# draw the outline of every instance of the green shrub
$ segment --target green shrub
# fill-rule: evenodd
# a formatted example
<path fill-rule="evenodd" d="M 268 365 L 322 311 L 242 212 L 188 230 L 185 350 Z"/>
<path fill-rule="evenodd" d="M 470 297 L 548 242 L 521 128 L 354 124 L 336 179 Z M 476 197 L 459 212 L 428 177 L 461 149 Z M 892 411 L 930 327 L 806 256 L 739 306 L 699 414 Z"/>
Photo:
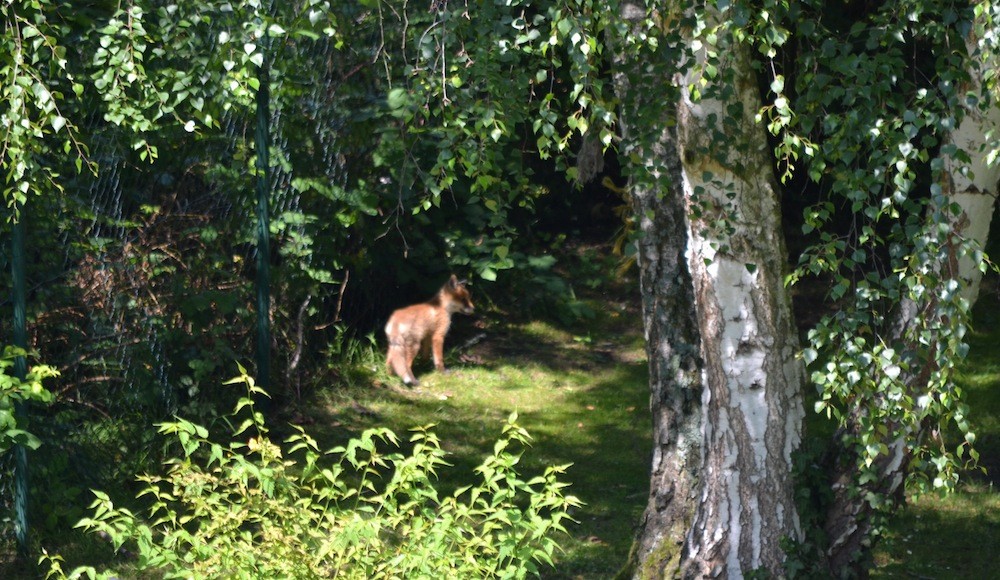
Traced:
<path fill-rule="evenodd" d="M 58 371 L 46 365 L 35 365 L 26 370 L 24 379 L 17 378 L 18 373 L 13 371 L 18 357 L 23 357 L 27 354 L 21 349 L 13 347 L 5 347 L 0 355 L 0 454 L 5 453 L 16 445 L 23 445 L 35 449 L 41 444 L 37 437 L 23 429 L 23 425 L 19 425 L 15 409 L 18 403 L 33 401 L 47 404 L 53 402 L 54 396 L 42 386 L 42 381 L 47 378 L 58 376 Z"/>
<path fill-rule="evenodd" d="M 182 453 L 168 462 L 165 476 L 144 476 L 141 494 L 152 499 L 146 519 L 113 505 L 106 493 L 97 492 L 92 515 L 77 526 L 107 536 L 118 550 L 125 547 L 134 554 L 136 571 L 150 571 L 167 578 L 394 578 L 487 577 L 520 578 L 537 572 L 539 562 L 551 565 L 556 533 L 566 533 L 562 523 L 579 500 L 562 492 L 568 484 L 556 480 L 567 466 L 548 468 L 543 475 L 524 482 L 514 469 L 529 435 L 510 417 L 492 453 L 476 470 L 482 481 L 442 498 L 434 486 L 437 470 L 447 464 L 439 441 L 429 427 L 414 429 L 410 454 L 383 453 L 379 446 L 398 445 L 397 436 L 387 429 L 368 430 L 342 447 L 320 452 L 316 442 L 300 428 L 280 446 L 271 441 L 262 415 L 254 407 L 253 398 L 265 395 L 245 373 L 228 383 L 244 383 L 249 394 L 238 402 L 234 416 L 248 412 L 250 416 L 234 429 L 234 442 L 226 446 L 210 441 L 207 429 L 184 420 L 159 425 L 160 432 L 175 437 Z M 110 578 L 113 574 L 82 566 L 69 573 L 68 577 Z M 60 557 L 45 555 L 41 558 L 50 568 L 49 577 L 65 578 Z"/>

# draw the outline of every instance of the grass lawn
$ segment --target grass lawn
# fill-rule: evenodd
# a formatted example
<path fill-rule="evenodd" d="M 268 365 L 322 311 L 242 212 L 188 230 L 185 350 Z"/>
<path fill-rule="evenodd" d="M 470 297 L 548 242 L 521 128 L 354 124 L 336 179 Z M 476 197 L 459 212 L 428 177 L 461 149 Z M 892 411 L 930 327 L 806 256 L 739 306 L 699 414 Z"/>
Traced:
<path fill-rule="evenodd" d="M 877 578 L 985 579 L 998 577 L 997 548 L 1000 544 L 1000 497 L 992 486 L 971 483 L 949 496 L 928 495 L 914 501 L 892 522 L 890 531 L 876 553 L 876 568 L 871 576 Z"/>
<path fill-rule="evenodd" d="M 647 497 L 651 447 L 651 421 L 648 409 L 648 375 L 642 335 L 636 283 L 626 285 L 634 297 L 597 298 L 589 303 L 596 315 L 573 330 L 538 321 L 517 323 L 456 317 L 446 347 L 460 346 L 472 336 L 478 339 L 472 347 L 449 351 L 449 373 L 433 373 L 425 360 L 415 371 L 422 384 L 410 390 L 397 380 L 377 380 L 375 385 L 324 393 L 323 402 L 311 410 L 309 432 L 322 442 L 337 439 L 370 426 L 387 426 L 401 434 L 413 426 L 433 424 L 454 466 L 440 472 L 443 490 L 475 481 L 473 469 L 489 453 L 509 413 L 517 411 L 520 423 L 534 439 L 522 460 L 519 471 L 527 477 L 540 474 L 545 465 L 572 464 L 564 478 L 573 485 L 567 491 L 585 504 L 573 514 L 579 524 L 572 524 L 555 569 L 546 570 L 546 578 L 609 578 L 624 564 Z"/>
<path fill-rule="evenodd" d="M 609 578 L 624 564 L 648 490 L 651 426 L 648 410 L 648 380 L 635 285 L 620 285 L 610 297 L 596 298 L 590 304 L 599 315 L 573 331 L 543 322 L 510 323 L 456 318 L 450 347 L 480 333 L 482 340 L 459 354 L 451 350 L 451 374 L 432 373 L 427 362 L 417 373 L 423 383 L 412 390 L 395 381 L 326 394 L 325 404 L 314 410 L 312 434 L 334 437 L 360 432 L 366 426 L 385 425 L 401 432 L 414 425 L 434 423 L 455 466 L 441 474 L 444 488 L 470 482 L 473 466 L 488 453 L 504 419 L 514 410 L 536 441 L 523 460 L 524 473 L 540 472 L 544 464 L 574 463 L 566 476 L 573 485 L 569 491 L 584 501 L 554 570 L 545 574 L 551 578 Z M 944 497 L 932 494 L 914 498 L 897 517 L 875 551 L 874 578 L 996 578 L 995 552 L 990 547 L 1000 544 L 1000 496 L 992 483 L 1000 469 L 1000 292 L 988 287 L 975 311 L 975 327 L 970 336 L 972 350 L 959 378 L 970 404 L 985 476 L 977 471 L 964 474 L 958 492 Z"/>

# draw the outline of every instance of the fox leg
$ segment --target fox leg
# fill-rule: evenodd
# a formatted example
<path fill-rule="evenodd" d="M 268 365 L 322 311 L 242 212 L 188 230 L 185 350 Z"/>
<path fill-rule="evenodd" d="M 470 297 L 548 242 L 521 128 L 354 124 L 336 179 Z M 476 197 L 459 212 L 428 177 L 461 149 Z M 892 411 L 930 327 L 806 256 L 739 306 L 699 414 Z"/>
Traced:
<path fill-rule="evenodd" d="M 412 370 L 412 366 L 413 362 L 416 357 L 419 350 L 419 345 L 415 344 L 406 344 L 403 350 L 406 376 L 404 379 L 404 383 L 415 386 L 420 384 L 419 382 L 415 377 Z"/>
<path fill-rule="evenodd" d="M 415 350 L 404 345 L 394 344 L 390 344 L 387 356 L 387 365 L 393 373 L 400 377 L 406 386 L 415 386 L 420 384 L 414 376 L 412 372 L 412 362 L 415 354 Z"/>
<path fill-rule="evenodd" d="M 438 335 L 434 334 L 431 339 L 431 344 L 433 356 L 433 360 L 436 370 L 440 372 L 445 372 L 445 368 L 443 355 L 444 335 Z"/>

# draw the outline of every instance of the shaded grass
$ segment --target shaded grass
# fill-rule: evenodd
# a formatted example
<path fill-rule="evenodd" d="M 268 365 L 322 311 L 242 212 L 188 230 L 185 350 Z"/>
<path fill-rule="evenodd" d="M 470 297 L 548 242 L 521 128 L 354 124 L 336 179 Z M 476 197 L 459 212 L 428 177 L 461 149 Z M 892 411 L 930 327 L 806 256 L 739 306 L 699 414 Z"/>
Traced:
<path fill-rule="evenodd" d="M 624 564 L 647 496 L 652 426 L 648 411 L 648 373 L 640 330 L 641 320 L 636 309 L 595 304 L 597 317 L 573 331 L 542 322 L 508 323 L 494 322 L 485 324 L 485 338 L 459 355 L 452 351 L 449 374 L 431 373 L 426 366 L 415 370 L 422 384 L 410 390 L 387 376 L 372 388 L 325 392 L 322 403 L 312 409 L 309 431 L 323 445 L 332 444 L 371 426 L 387 426 L 401 435 L 414 426 L 433 424 L 453 466 L 442 470 L 440 490 L 447 492 L 476 480 L 474 469 L 490 451 L 508 414 L 517 411 L 520 425 L 529 431 L 534 441 L 523 457 L 518 469 L 527 478 L 541 473 L 546 465 L 572 464 L 563 479 L 573 485 L 567 490 L 585 503 L 572 514 L 578 523 L 569 525 L 570 536 L 561 542 L 565 552 L 556 555 L 557 566 L 544 572 L 549 578 L 609 578 Z M 456 319 L 456 335 L 448 344 L 462 344 L 462 327 L 471 328 L 471 321 Z"/>
<path fill-rule="evenodd" d="M 458 354 L 451 352 L 451 374 L 432 373 L 426 364 L 418 372 L 423 384 L 409 391 L 385 376 L 374 388 L 328 394 L 320 414 L 333 419 L 346 436 L 372 425 L 385 425 L 403 433 L 408 427 L 434 422 L 455 467 L 442 473 L 442 488 L 446 490 L 469 482 L 475 465 L 489 452 L 505 416 L 517 410 L 522 425 L 534 436 L 534 445 L 523 458 L 522 473 L 535 474 L 548 464 L 574 463 L 565 477 L 573 484 L 569 491 L 584 501 L 554 570 L 545 571 L 546 578 L 609 578 L 625 562 L 647 495 L 651 426 L 648 411 L 648 377 L 640 330 L 641 320 L 635 307 L 595 302 L 596 319 L 571 331 L 546 322 L 486 323 L 485 340 Z M 987 287 L 974 314 L 975 325 L 969 336 L 971 351 L 957 378 L 972 410 L 971 418 L 986 475 L 974 470 L 963 474 L 963 483 L 955 494 L 943 497 L 931 494 L 915 498 L 894 520 L 876 548 L 874 578 L 996 578 L 993 546 L 1000 537 L 1000 428 L 1000 292 Z M 474 333 L 468 320 L 457 320 L 455 345 Z M 809 429 L 824 432 L 833 428 L 829 421 L 811 419 Z"/>
<path fill-rule="evenodd" d="M 876 553 L 877 569 L 873 571 L 873 578 L 985 579 L 997 577 L 996 546 L 1000 545 L 1000 497 L 992 486 L 966 485 L 958 492 L 946 497 L 927 495 L 916 501 L 894 519 L 887 537 Z"/>
<path fill-rule="evenodd" d="M 309 433 L 327 448 L 341 443 L 369 427 L 388 426 L 404 437 L 410 427 L 433 424 L 453 467 L 442 469 L 440 491 L 447 493 L 476 479 L 473 470 L 490 451 L 507 416 L 514 411 L 535 440 L 518 467 L 526 479 L 541 472 L 545 465 L 573 463 L 563 479 L 573 484 L 568 491 L 586 504 L 572 514 L 578 523 L 570 526 L 554 569 L 544 569 L 545 578 L 610 578 L 625 561 L 647 497 L 651 442 L 648 379 L 637 304 L 593 297 L 589 303 L 596 316 L 571 328 L 539 321 L 511 322 L 496 316 L 487 320 L 456 319 L 454 331 L 448 341 L 450 374 L 433 373 L 426 362 L 416 370 L 423 384 L 411 390 L 381 372 L 378 360 L 349 386 L 321 389 L 307 407 L 299 411 Z M 874 578 L 996 578 L 994 547 L 1000 538 L 1000 415 L 1000 292 L 987 287 L 974 314 L 975 326 L 969 337 L 972 349 L 958 379 L 967 396 L 982 462 L 988 473 L 968 472 L 957 493 L 944 497 L 928 495 L 914 499 L 893 521 L 876 550 Z M 810 429 L 829 428 L 825 423 L 812 421 Z M 462 347 L 469 338 L 483 336 L 470 347 Z M 95 555 L 108 557 L 106 547 Z"/>

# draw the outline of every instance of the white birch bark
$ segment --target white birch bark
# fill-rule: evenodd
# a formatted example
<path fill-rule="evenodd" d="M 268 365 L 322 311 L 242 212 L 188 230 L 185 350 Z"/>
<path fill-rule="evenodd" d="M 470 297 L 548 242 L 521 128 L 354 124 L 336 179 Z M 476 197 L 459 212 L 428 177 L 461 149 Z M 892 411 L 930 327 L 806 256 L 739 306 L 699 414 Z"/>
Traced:
<path fill-rule="evenodd" d="M 724 55 L 718 79 L 728 78 L 726 86 L 688 77 L 687 86 L 704 86 L 705 97 L 694 101 L 686 90 L 678 114 L 679 140 L 689 218 L 689 265 L 694 283 L 704 365 L 702 471 L 700 496 L 683 558 L 684 577 L 737 579 L 750 570 L 763 569 L 780 576 L 785 555 L 779 543 L 783 537 L 802 537 L 793 496 L 792 455 L 800 443 L 804 369 L 797 357 L 798 343 L 784 282 L 787 257 L 780 222 L 779 195 L 764 129 L 753 121 L 759 106 L 758 87 L 746 49 L 736 44 L 717 48 Z"/>
<path fill-rule="evenodd" d="M 616 73 L 616 88 L 622 103 L 624 157 L 638 160 L 642 167 L 634 169 L 631 191 L 641 235 L 639 256 L 655 436 L 650 496 L 635 546 L 630 571 L 633 577 L 741 578 L 748 571 L 762 568 L 780 577 L 785 556 L 779 541 L 802 536 L 793 497 L 792 456 L 800 441 L 804 368 L 796 358 L 798 345 L 783 279 L 787 258 L 780 223 L 778 195 L 764 129 L 753 122 L 760 103 L 748 54 L 740 47 L 725 47 L 733 53 L 726 64 L 733 70 L 726 99 L 680 100 L 664 67 L 642 62 Z M 730 119 L 733 105 L 739 105 L 743 118 Z"/>
<path fill-rule="evenodd" d="M 953 222 L 953 232 L 965 239 L 973 240 L 980 249 L 985 246 L 989 233 L 998 195 L 998 182 L 1000 178 L 1000 162 L 987 163 L 990 152 L 1000 147 L 1000 108 L 993 104 L 985 112 L 975 105 L 967 107 L 964 117 L 958 127 L 951 132 L 948 145 L 953 145 L 970 156 L 971 162 L 967 165 L 951 157 L 945 157 L 945 174 L 944 193 L 962 209 Z M 970 308 L 977 301 L 982 275 L 978 262 L 973 256 L 963 255 L 956 260 L 957 276 L 962 284 L 961 296 L 968 301 Z M 975 39 L 970 37 L 967 43 L 968 51 L 976 64 L 970 71 L 971 86 L 968 91 L 974 94 L 982 94 L 984 68 L 995 68 L 996 63 L 991 61 L 989 67 L 974 56 L 980 54 L 974 43 Z"/>

